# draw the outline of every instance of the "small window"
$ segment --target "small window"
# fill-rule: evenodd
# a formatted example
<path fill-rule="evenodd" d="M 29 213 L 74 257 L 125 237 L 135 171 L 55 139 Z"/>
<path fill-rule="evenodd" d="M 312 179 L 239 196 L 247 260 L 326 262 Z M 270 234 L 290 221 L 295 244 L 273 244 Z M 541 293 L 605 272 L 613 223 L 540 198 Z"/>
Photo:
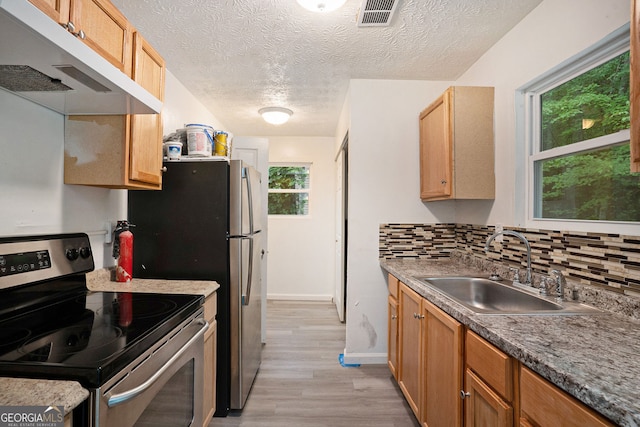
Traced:
<path fill-rule="evenodd" d="M 548 78 L 548 83 L 541 82 L 535 90 L 528 92 L 531 131 L 531 146 L 528 169 L 530 174 L 532 216 L 534 220 L 562 220 L 632 222 L 640 221 L 640 174 L 631 174 L 630 169 L 629 130 L 630 123 L 629 108 L 629 54 L 628 45 L 622 52 L 610 52 L 607 58 L 595 63 L 574 65 L 569 74 L 563 76 L 553 75 Z"/>
<path fill-rule="evenodd" d="M 268 207 L 268 215 L 283 215 L 304 216 L 309 214 L 310 176 L 310 164 L 283 164 L 281 165 L 269 165 L 269 172 Z"/>

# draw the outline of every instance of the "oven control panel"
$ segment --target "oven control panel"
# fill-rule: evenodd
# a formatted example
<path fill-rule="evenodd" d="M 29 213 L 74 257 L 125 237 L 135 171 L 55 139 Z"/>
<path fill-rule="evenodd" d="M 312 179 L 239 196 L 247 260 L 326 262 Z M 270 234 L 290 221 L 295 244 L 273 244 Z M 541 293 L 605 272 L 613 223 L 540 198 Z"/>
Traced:
<path fill-rule="evenodd" d="M 0 238 L 0 289 L 5 289 L 34 282 L 53 279 L 64 276 L 92 271 L 94 267 L 93 256 L 88 236 L 82 233 L 39 236 L 21 236 L 10 238 Z"/>
<path fill-rule="evenodd" d="M 42 251 L 37 251 L 4 255 L 0 253 L 0 276 L 4 276 L 37 270 L 51 268 L 51 258 L 48 250 L 40 250 Z"/>

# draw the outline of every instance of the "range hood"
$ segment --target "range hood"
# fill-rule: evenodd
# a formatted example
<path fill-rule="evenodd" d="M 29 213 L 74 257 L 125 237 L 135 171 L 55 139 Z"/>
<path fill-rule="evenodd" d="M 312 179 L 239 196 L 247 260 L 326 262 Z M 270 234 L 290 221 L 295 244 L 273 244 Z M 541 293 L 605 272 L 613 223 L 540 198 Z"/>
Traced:
<path fill-rule="evenodd" d="M 0 89 L 8 91 L 65 115 L 110 114 L 150 114 L 159 113 L 163 103 L 86 45 L 26 0 L 0 0 Z"/>

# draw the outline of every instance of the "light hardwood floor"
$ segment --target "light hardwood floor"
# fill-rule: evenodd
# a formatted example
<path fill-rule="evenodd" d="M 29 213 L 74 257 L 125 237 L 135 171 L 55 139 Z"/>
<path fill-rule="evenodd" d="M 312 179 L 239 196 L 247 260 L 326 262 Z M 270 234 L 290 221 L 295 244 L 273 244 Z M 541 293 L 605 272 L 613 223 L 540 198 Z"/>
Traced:
<path fill-rule="evenodd" d="M 344 351 L 345 339 L 345 326 L 339 322 L 335 308 L 331 303 L 269 301 L 267 315 L 267 343 L 264 347 L 262 364 L 244 410 L 224 418 L 214 417 L 208 427 L 415 427 L 419 425 L 394 381 L 386 365 L 363 365 L 359 367 L 342 367 L 337 358 Z"/>

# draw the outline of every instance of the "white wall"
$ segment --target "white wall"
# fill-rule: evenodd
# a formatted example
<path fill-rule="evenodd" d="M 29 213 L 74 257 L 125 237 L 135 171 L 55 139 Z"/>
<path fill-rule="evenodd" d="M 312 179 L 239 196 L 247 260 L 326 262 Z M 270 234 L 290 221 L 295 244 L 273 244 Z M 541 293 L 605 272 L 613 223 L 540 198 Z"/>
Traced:
<path fill-rule="evenodd" d="M 126 191 L 63 184 L 64 142 L 64 116 L 0 89 L 0 193 L 2 197 L 0 204 L 0 236 L 9 236 L 72 232 L 87 232 L 90 237 L 97 269 L 115 264 L 111 254 L 111 246 L 104 244 L 104 227 L 106 222 L 113 222 L 126 217 Z M 213 115 L 207 113 L 199 102 L 168 72 L 167 76 L 166 101 L 163 114 L 166 114 L 165 129 L 174 130 L 193 118 L 216 125 L 220 124 Z"/>
<path fill-rule="evenodd" d="M 279 217 L 269 217 L 268 224 L 269 233 L 268 250 L 269 261 L 267 299 L 320 300 L 332 300 L 334 296 L 334 224 L 335 210 L 334 195 L 335 191 L 333 138 L 321 137 L 269 137 L 269 162 L 296 162 L 311 163 L 311 174 L 310 215 L 306 217 L 289 218 Z"/>
<path fill-rule="evenodd" d="M 366 80 L 351 80 L 349 92 L 349 112 L 343 111 L 341 123 L 349 122 L 349 193 L 347 275 L 347 322 L 345 360 L 351 363 L 385 363 L 387 347 L 387 318 L 386 312 L 387 290 L 385 278 L 379 266 L 378 255 L 379 224 L 391 222 L 449 222 L 455 219 L 454 202 L 438 203 L 427 209 L 419 197 L 418 117 L 420 112 L 449 86 L 451 82 Z"/>
<path fill-rule="evenodd" d="M 126 196 L 125 191 L 63 185 L 64 132 L 64 116 L 4 91 L 0 91 L 0 163 L 0 193 L 2 197 L 0 204 L 0 235 L 8 236 L 70 232 L 90 232 L 96 265 L 101 268 L 104 263 L 111 262 L 110 249 L 104 247 L 104 234 L 99 234 L 107 221 L 114 221 L 124 216 L 123 201 Z"/>
<path fill-rule="evenodd" d="M 162 113 L 163 117 L 163 134 L 167 135 L 183 128 L 185 124 L 194 123 L 205 124 L 213 127 L 217 130 L 221 130 L 230 131 L 208 110 L 198 101 L 197 96 L 187 90 L 171 73 L 167 71 L 165 86 L 165 100 Z"/>

